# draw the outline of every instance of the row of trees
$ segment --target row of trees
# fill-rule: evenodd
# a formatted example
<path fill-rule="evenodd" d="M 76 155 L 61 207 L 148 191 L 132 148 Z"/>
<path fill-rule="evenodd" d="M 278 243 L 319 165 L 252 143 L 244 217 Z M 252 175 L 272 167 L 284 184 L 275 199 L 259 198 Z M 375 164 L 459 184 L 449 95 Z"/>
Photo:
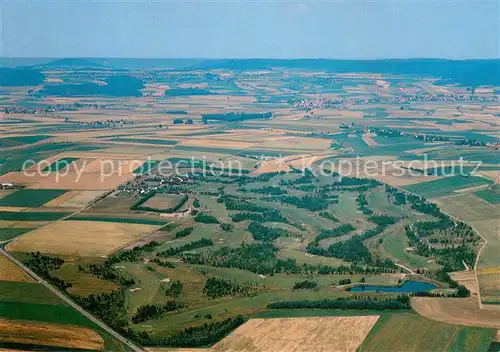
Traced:
<path fill-rule="evenodd" d="M 133 262 L 137 262 L 140 256 L 153 251 L 157 247 L 161 244 L 155 241 L 153 241 L 141 246 L 137 246 L 132 249 L 127 251 L 123 251 L 108 258 L 105 263 L 107 266 L 111 266 L 117 263 L 124 261 Z"/>
<path fill-rule="evenodd" d="M 316 237 L 314 241 L 311 245 L 314 246 L 318 246 L 320 241 L 324 239 L 330 238 L 339 237 L 346 235 L 350 232 L 355 230 L 356 229 L 353 225 L 349 224 L 344 224 L 332 229 L 321 229 L 321 230 L 320 234 Z"/>
<path fill-rule="evenodd" d="M 318 287 L 318 283 L 315 281 L 307 280 L 303 280 L 305 281 L 299 281 L 294 284 L 293 289 L 293 290 L 306 289 L 310 290 L 317 289 Z"/>
<path fill-rule="evenodd" d="M 341 221 L 340 220 L 330 213 L 326 211 L 324 211 L 319 213 L 320 216 L 330 220 L 337 223 Z"/>
<path fill-rule="evenodd" d="M 289 221 L 280 211 L 276 210 L 267 211 L 262 213 L 250 212 L 246 212 L 234 213 L 230 215 L 233 222 L 240 222 L 245 220 L 249 220 L 259 222 L 276 222 L 289 223 Z"/>
<path fill-rule="evenodd" d="M 64 259 L 58 257 L 54 257 L 42 254 L 39 252 L 31 252 L 30 255 L 31 256 L 29 260 L 25 261 L 25 263 L 29 268 L 42 277 L 50 283 L 59 288 L 63 290 L 72 287 L 72 284 L 56 277 L 52 276 L 50 272 L 58 270 L 65 263 Z"/>
<path fill-rule="evenodd" d="M 194 217 L 194 221 L 199 223 L 210 224 L 218 224 L 219 222 L 219 220 L 215 217 L 212 215 L 201 212 Z"/>
<path fill-rule="evenodd" d="M 180 296 L 182 294 L 183 290 L 183 285 L 181 281 L 179 280 L 174 280 L 164 291 L 166 296 L 168 296 L 176 298 Z"/>
<path fill-rule="evenodd" d="M 202 238 L 200 240 L 192 241 L 183 245 L 176 247 L 170 247 L 164 251 L 160 252 L 159 252 L 155 255 L 158 257 L 170 257 L 175 256 L 183 252 L 204 247 L 211 246 L 213 245 L 212 239 Z"/>
<path fill-rule="evenodd" d="M 265 242 L 261 243 L 243 244 L 237 247 L 222 247 L 201 253 L 183 253 L 182 258 L 186 263 L 218 267 L 237 268 L 250 271 L 258 274 L 273 275 L 278 273 L 312 275 L 316 274 L 320 275 L 343 274 L 355 275 L 353 274 L 372 275 L 382 273 L 391 273 L 396 272 L 395 266 L 378 267 L 354 264 L 350 265 L 331 266 L 325 265 L 299 264 L 293 259 L 282 260 L 277 258 L 278 249 L 271 242 Z"/>
<path fill-rule="evenodd" d="M 391 298 L 378 300 L 378 299 L 370 297 L 339 298 L 335 299 L 313 300 L 281 301 L 272 302 L 268 304 L 268 309 L 343 309 L 366 310 L 403 310 L 410 309 L 410 300 L 408 295 L 399 295 L 395 298 Z"/>
<path fill-rule="evenodd" d="M 194 229 L 193 227 L 187 227 L 181 230 L 176 232 L 175 234 L 175 238 L 180 238 L 185 237 L 191 234 Z"/>
<path fill-rule="evenodd" d="M 224 204 L 227 210 L 237 211 L 258 212 L 268 212 L 274 210 L 271 208 L 252 203 L 247 199 L 242 197 L 238 197 L 230 195 L 223 195 L 218 198 L 217 202 Z"/>
<path fill-rule="evenodd" d="M 261 224 L 257 222 L 251 222 L 248 226 L 248 230 L 252 235 L 255 240 L 271 242 L 280 237 L 288 237 L 292 235 L 290 232 L 281 228 L 269 227 Z"/>
<path fill-rule="evenodd" d="M 164 313 L 173 311 L 184 308 L 186 306 L 182 303 L 177 303 L 172 300 L 163 305 L 151 305 L 149 304 L 139 307 L 136 312 L 132 317 L 132 322 L 136 324 L 144 321 L 157 319 L 161 317 Z"/>
<path fill-rule="evenodd" d="M 317 211 L 321 211 L 327 209 L 329 205 L 338 202 L 330 200 L 326 194 L 314 193 L 316 194 L 309 194 L 302 196 L 292 196 L 270 197 L 268 201 L 277 201 L 283 204 L 288 204 L 293 205 L 299 208 L 305 209 L 313 212 Z"/>
<path fill-rule="evenodd" d="M 257 294 L 259 290 L 259 288 L 257 284 L 253 282 L 241 282 L 241 283 L 231 280 L 216 277 L 212 277 L 207 280 L 203 290 L 203 294 L 213 299 L 226 296 L 253 296 Z"/>
<path fill-rule="evenodd" d="M 239 326 L 243 324 L 246 321 L 242 315 L 238 315 L 221 321 L 208 324 L 208 322 L 200 326 L 189 327 L 179 332 L 174 333 L 168 337 L 152 336 L 146 332 L 135 333 L 131 330 L 127 331 L 126 335 L 133 340 L 144 346 L 158 346 L 181 347 L 191 348 L 211 345 L 217 342 Z"/>

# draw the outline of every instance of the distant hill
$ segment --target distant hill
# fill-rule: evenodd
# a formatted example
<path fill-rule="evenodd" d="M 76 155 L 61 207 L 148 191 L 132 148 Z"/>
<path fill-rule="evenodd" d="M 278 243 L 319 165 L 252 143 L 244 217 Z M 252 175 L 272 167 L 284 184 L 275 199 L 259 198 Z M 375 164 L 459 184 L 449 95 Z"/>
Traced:
<path fill-rule="evenodd" d="M 142 80 L 132 76 L 126 75 L 109 76 L 105 81 L 107 85 L 102 85 L 94 83 L 70 84 L 48 84 L 44 85 L 43 89 L 37 93 L 41 95 L 60 96 L 72 97 L 77 96 L 108 96 L 115 97 L 142 96 L 142 92 L 140 90 L 144 88 L 144 83 Z"/>
<path fill-rule="evenodd" d="M 62 58 L 64 59 L 59 59 L 42 64 L 40 67 L 44 69 L 51 68 L 72 68 L 76 67 L 95 68 L 102 68 L 106 66 L 101 63 L 96 62 L 91 59 L 81 58 Z"/>
<path fill-rule="evenodd" d="M 45 77 L 40 70 L 28 68 L 9 68 L 5 67 L 0 69 L 0 86 L 36 86 L 42 84 Z"/>
<path fill-rule="evenodd" d="M 233 59 L 223 60 L 208 60 L 200 64 L 194 65 L 188 68 L 193 70 L 198 69 L 208 70 L 213 69 L 254 70 L 279 68 L 298 69 L 323 70 L 332 73 L 347 73 L 351 72 L 393 74 L 414 74 L 435 77 L 469 86 L 490 85 L 500 85 L 500 60 L 496 59 L 486 60 L 455 60 L 433 59 L 399 59 L 377 60 L 340 60 L 318 59 Z"/>

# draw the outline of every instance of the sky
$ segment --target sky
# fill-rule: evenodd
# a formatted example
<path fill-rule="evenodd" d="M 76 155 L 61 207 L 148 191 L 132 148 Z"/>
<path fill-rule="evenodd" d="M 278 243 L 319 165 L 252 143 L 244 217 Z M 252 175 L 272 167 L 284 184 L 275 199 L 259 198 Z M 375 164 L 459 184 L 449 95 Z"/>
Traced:
<path fill-rule="evenodd" d="M 500 57 L 500 1 L 397 0 L 387 1 L 285 1 L 228 0 L 216 1 L 92 1 L 34 1 L 0 0 L 1 18 L 0 57 L 117 57 L 140 58 L 325 58 L 348 59 L 399 58 L 444 58 L 459 59 Z"/>

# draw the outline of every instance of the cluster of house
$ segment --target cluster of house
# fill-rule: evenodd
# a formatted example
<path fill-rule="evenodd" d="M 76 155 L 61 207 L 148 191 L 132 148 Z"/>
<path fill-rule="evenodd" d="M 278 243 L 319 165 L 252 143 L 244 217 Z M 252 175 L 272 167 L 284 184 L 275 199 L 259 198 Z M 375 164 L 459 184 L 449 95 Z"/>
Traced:
<path fill-rule="evenodd" d="M 151 192 L 157 192 L 167 188 L 171 186 L 176 186 L 181 185 L 188 181 L 190 177 L 178 175 L 170 177 L 160 177 L 158 176 L 145 174 L 138 177 L 134 180 L 129 181 L 124 184 L 120 185 L 114 193 L 115 196 L 126 195 L 141 195 L 148 194 Z"/>
<path fill-rule="evenodd" d="M 308 110 L 313 109 L 334 109 L 346 105 L 382 104 L 402 104 L 412 102 L 436 102 L 441 101 L 446 102 L 469 101 L 496 101 L 496 96 L 478 96 L 470 94 L 466 95 L 456 94 L 450 94 L 446 95 L 442 94 L 434 94 L 422 92 L 414 95 L 405 95 L 388 98 L 389 97 L 378 97 L 362 99 L 345 99 L 337 100 L 325 98 L 322 97 L 308 100 L 301 100 L 297 102 L 293 102 L 294 107 Z"/>
<path fill-rule="evenodd" d="M 43 115 L 57 112 L 62 111 L 73 111 L 77 110 L 81 108 L 94 109 L 103 109 L 107 106 L 103 104 L 90 104 L 74 103 L 72 104 L 63 104 L 49 105 L 45 107 L 34 108 L 26 107 L 4 107 L 0 108 L 0 111 L 6 114 L 22 114 Z"/>
<path fill-rule="evenodd" d="M 3 182 L 1 183 L 0 184 L 0 188 L 1 190 L 10 189 L 18 189 L 23 188 L 23 186 L 14 182 Z"/>
<path fill-rule="evenodd" d="M 80 125 L 89 126 L 100 128 L 109 127 L 115 127 L 119 126 L 120 127 L 127 124 L 134 124 L 134 121 L 130 120 L 126 120 L 122 119 L 118 120 L 113 120 L 109 119 L 107 120 L 85 121 L 78 121 L 66 119 L 66 122 L 77 123 Z"/>

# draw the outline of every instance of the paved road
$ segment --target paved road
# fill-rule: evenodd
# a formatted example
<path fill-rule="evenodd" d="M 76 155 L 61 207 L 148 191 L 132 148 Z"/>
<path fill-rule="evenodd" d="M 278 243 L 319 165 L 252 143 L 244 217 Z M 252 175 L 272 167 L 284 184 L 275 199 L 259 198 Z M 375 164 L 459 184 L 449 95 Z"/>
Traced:
<path fill-rule="evenodd" d="M 7 252 L 4 249 L 0 248 L 0 254 L 2 254 L 15 263 L 18 267 L 40 283 L 46 287 L 65 302 L 108 333 L 121 342 L 133 350 L 139 352 L 143 352 L 144 350 L 137 346 L 127 339 L 116 332 L 101 321 L 85 310 L 51 285 L 15 258 Z"/>

